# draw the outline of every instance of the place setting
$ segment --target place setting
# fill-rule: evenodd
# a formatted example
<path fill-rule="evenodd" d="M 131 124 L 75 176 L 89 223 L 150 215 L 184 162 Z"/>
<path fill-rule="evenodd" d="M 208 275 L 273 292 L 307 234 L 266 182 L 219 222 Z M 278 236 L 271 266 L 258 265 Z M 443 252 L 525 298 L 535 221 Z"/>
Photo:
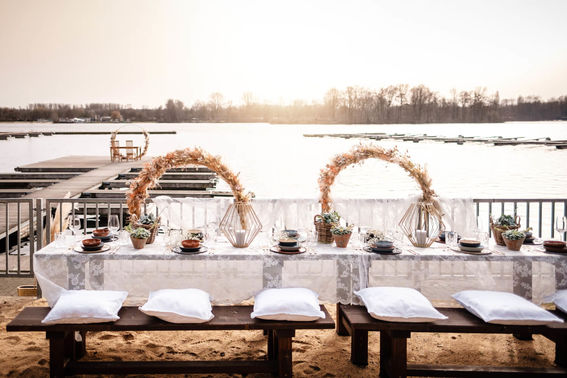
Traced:
<path fill-rule="evenodd" d="M 289 230 L 285 229 L 279 233 L 275 232 L 274 239 L 277 243 L 269 248 L 269 251 L 276 253 L 283 254 L 292 255 L 297 254 L 301 254 L 306 252 L 306 248 L 302 244 L 306 239 L 301 233 L 296 230 Z"/>
<path fill-rule="evenodd" d="M 171 250 L 175 253 L 185 255 L 194 255 L 206 253 L 209 249 L 203 244 L 206 238 L 206 234 L 200 230 L 195 229 L 193 230 L 188 230 L 183 237 L 183 240 L 174 242 Z"/>

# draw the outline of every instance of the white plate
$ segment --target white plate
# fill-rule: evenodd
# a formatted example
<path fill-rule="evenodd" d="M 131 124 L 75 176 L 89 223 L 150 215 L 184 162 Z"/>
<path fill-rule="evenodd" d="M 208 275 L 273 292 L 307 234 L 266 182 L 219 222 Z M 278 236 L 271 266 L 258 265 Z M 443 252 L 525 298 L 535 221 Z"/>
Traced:
<path fill-rule="evenodd" d="M 79 244 L 74 247 L 74 251 L 79 253 L 88 254 L 93 254 L 105 252 L 110 250 L 110 245 L 105 244 L 101 249 L 92 251 L 83 249 L 80 244 Z"/>

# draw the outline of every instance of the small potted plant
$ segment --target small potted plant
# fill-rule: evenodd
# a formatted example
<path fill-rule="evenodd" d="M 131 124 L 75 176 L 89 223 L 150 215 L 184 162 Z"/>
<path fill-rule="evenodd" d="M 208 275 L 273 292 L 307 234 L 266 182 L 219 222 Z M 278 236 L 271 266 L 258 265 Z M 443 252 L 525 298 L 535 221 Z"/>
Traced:
<path fill-rule="evenodd" d="M 330 212 L 324 212 L 320 214 L 315 215 L 314 222 L 317 232 L 318 243 L 331 244 L 333 241 L 333 235 L 331 232 L 331 228 L 338 223 L 340 219 L 340 215 L 335 210 Z"/>
<path fill-rule="evenodd" d="M 148 237 L 149 239 L 151 232 L 146 229 L 142 227 L 134 228 L 131 224 L 124 228 L 130 234 L 130 238 L 135 249 L 143 249 L 147 243 Z"/>
<path fill-rule="evenodd" d="M 338 224 L 336 224 L 331 228 L 331 232 L 334 240 L 337 247 L 342 248 L 346 248 L 352 234 L 353 225 L 342 226 Z"/>
<path fill-rule="evenodd" d="M 490 220 L 490 224 L 495 241 L 498 245 L 502 245 L 502 246 L 506 245 L 502 237 L 502 233 L 509 230 L 516 230 L 520 228 L 519 217 L 514 217 L 510 215 L 501 215 L 495 222 L 491 216 Z"/>
<path fill-rule="evenodd" d="M 519 251 L 524 241 L 526 236 L 524 232 L 513 229 L 502 233 L 502 237 L 508 249 L 514 251 Z"/>
<path fill-rule="evenodd" d="M 159 217 L 156 219 L 155 215 L 150 213 L 151 214 L 143 214 L 140 218 L 133 221 L 133 227 L 138 228 L 143 228 L 147 230 L 150 234 L 146 243 L 151 245 L 154 241 L 159 227 L 160 221 Z"/>

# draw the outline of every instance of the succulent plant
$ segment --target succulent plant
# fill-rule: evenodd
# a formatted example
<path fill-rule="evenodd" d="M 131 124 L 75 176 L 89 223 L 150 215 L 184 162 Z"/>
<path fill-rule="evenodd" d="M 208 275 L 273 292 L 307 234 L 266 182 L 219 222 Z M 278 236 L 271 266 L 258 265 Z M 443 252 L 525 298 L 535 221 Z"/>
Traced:
<path fill-rule="evenodd" d="M 123 229 L 130 233 L 131 238 L 132 237 L 138 239 L 146 239 L 150 237 L 150 232 L 144 228 L 140 227 L 136 228 L 133 228 L 131 224 L 129 224 Z"/>
<path fill-rule="evenodd" d="M 344 235 L 351 234 L 352 232 L 353 226 L 352 224 L 346 226 L 336 225 L 331 228 L 331 233 L 334 235 Z"/>
<path fill-rule="evenodd" d="M 341 217 L 340 216 L 337 211 L 331 211 L 333 212 L 322 213 L 321 216 L 323 220 L 323 222 L 329 224 L 333 224 L 338 223 Z"/>
<path fill-rule="evenodd" d="M 516 218 L 510 215 L 501 215 L 496 221 L 494 224 L 497 226 L 503 226 L 510 227 L 517 226 L 515 219 Z"/>
<path fill-rule="evenodd" d="M 185 235 L 184 239 L 187 240 L 196 240 L 203 241 L 204 237 L 203 233 L 201 231 L 197 231 L 195 230 L 193 231 L 188 231 Z"/>
<path fill-rule="evenodd" d="M 138 221 L 141 224 L 147 225 L 151 225 L 156 223 L 156 219 L 154 215 L 155 214 L 149 213 L 151 214 L 146 214 L 142 215 Z"/>
<path fill-rule="evenodd" d="M 504 232 L 503 231 L 502 236 L 505 238 L 509 240 L 519 240 L 525 238 L 525 236 L 526 236 L 524 232 L 516 230 L 509 230 Z"/>

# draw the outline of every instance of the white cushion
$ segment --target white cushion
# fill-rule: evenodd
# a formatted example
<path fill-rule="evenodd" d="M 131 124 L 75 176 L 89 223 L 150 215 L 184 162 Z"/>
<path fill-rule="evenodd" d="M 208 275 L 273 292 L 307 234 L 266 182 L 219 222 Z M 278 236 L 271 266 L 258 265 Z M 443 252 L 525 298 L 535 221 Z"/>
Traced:
<path fill-rule="evenodd" d="M 452 297 L 470 312 L 488 323 L 518 325 L 533 325 L 544 324 L 552 322 L 563 322 L 561 319 L 524 298 L 512 293 L 495 291 L 467 290 L 454 294 Z"/>
<path fill-rule="evenodd" d="M 267 289 L 263 290 L 255 296 L 254 308 L 251 317 L 269 320 L 300 321 L 313 321 L 321 318 L 325 318 L 325 314 L 320 308 L 317 294 L 310 290 L 305 288 L 279 288 L 275 289 Z"/>
<path fill-rule="evenodd" d="M 556 306 L 556 308 L 565 313 L 567 313 L 567 290 L 558 290 L 553 296 L 553 302 Z"/>
<path fill-rule="evenodd" d="M 201 323 L 209 321 L 214 317 L 210 300 L 209 294 L 204 291 L 197 289 L 164 289 L 151 292 L 147 302 L 138 309 L 148 315 L 157 317 L 165 321 L 173 323 Z"/>
<path fill-rule="evenodd" d="M 371 287 L 355 292 L 356 295 L 360 297 L 371 317 L 384 321 L 397 322 L 431 322 L 442 319 L 448 318 L 435 309 L 428 299 L 415 289 L 402 287 Z"/>
<path fill-rule="evenodd" d="M 42 321 L 42 323 L 49 324 L 77 324 L 92 323 L 111 322 L 119 319 L 118 313 L 128 293 L 124 291 L 73 290 L 63 292 L 51 310 Z"/>

